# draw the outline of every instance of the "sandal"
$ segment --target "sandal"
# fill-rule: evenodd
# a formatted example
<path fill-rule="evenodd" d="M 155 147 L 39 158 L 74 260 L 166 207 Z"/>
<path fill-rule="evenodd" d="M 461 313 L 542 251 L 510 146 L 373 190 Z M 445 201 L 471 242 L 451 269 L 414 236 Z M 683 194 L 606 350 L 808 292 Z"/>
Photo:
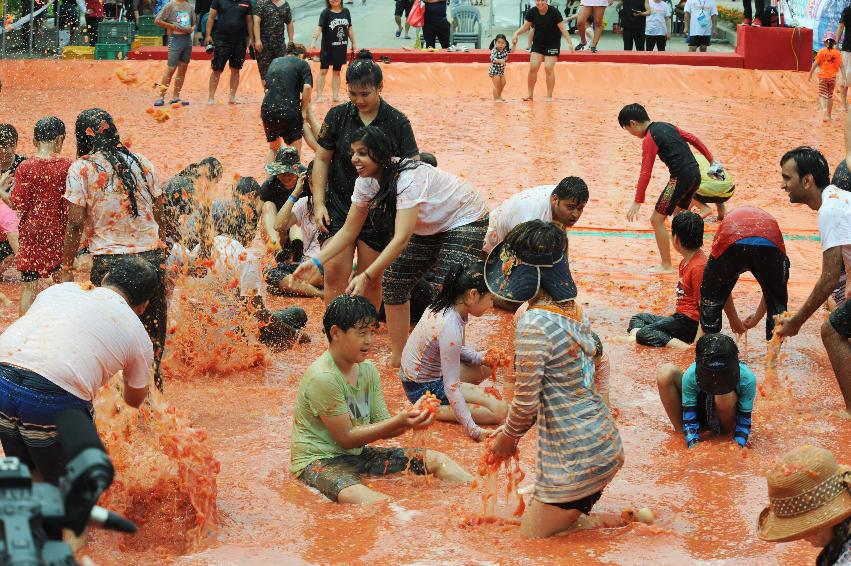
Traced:
<path fill-rule="evenodd" d="M 592 45 L 590 48 L 591 53 L 597 53 L 597 47 Z"/>
<path fill-rule="evenodd" d="M 190 103 L 187 101 L 180 99 L 174 99 L 169 102 L 170 106 L 178 103 L 183 106 L 188 106 Z"/>
<path fill-rule="evenodd" d="M 378 58 L 378 61 L 382 63 L 389 64 L 391 63 L 391 59 L 389 56 L 383 55 Z"/>
<path fill-rule="evenodd" d="M 158 98 L 153 104 L 153 106 L 158 107 L 164 106 L 165 103 L 163 98 Z"/>
<path fill-rule="evenodd" d="M 585 43 L 580 43 L 576 46 L 575 51 L 581 51 L 585 49 L 586 45 Z"/>

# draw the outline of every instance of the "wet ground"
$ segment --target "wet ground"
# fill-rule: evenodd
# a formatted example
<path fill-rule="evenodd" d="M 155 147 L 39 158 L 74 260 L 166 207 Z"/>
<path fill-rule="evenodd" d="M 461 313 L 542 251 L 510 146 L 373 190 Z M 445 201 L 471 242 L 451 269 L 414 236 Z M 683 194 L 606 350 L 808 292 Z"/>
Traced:
<path fill-rule="evenodd" d="M 690 354 L 647 349 L 607 339 L 624 333 L 630 315 L 642 309 L 665 314 L 673 310 L 675 276 L 650 276 L 644 272 L 657 260 L 655 243 L 648 238 L 650 205 L 643 206 L 640 223 L 624 220 L 640 165 L 640 143 L 617 126 L 616 114 L 623 104 L 640 100 L 655 119 L 671 121 L 703 139 L 739 183 L 730 205 L 754 204 L 774 213 L 787 236 L 791 262 L 790 307 L 800 306 L 818 275 L 820 255 L 815 211 L 790 205 L 780 186 L 779 159 L 784 151 L 805 142 L 823 149 L 832 167 L 843 154 L 841 118 L 824 126 L 816 115 L 816 90 L 805 74 L 635 65 L 559 64 L 556 102 L 521 103 L 526 67 L 508 65 L 508 104 L 492 103 L 485 65 L 386 66 L 385 99 L 410 117 L 420 148 L 437 154 L 441 167 L 467 177 L 494 205 L 515 191 L 575 174 L 587 180 L 592 198 L 570 240 L 570 259 L 584 305 L 613 359 L 611 403 L 620 409 L 619 424 L 627 459 L 594 511 L 618 513 L 625 507 L 650 507 L 658 517 L 653 529 L 630 527 L 590 531 L 548 541 L 523 541 L 514 527 L 490 525 L 461 529 L 458 521 L 479 506 L 473 490 L 410 477 L 376 480 L 370 485 L 393 496 L 393 503 L 357 508 L 334 505 L 289 477 L 289 442 L 294 394 L 303 369 L 322 351 L 321 301 L 272 299 L 272 305 L 300 304 L 309 312 L 312 343 L 272 357 L 267 367 L 227 376 L 172 375 L 166 382 L 168 400 L 206 431 L 222 469 L 218 477 L 220 525 L 193 554 L 180 555 L 160 537 L 176 525 L 154 518 L 131 544 L 95 532 L 88 550 L 99 563 L 254 564 L 672 564 L 807 564 L 817 553 L 805 542 L 772 546 L 755 537 L 755 519 L 767 500 L 764 473 L 785 450 L 808 442 L 826 447 L 848 462 L 851 443 L 851 421 L 840 417 L 841 397 L 817 334 L 826 313 L 820 311 L 785 348 L 780 372 L 788 378 L 795 402 L 769 408 L 769 400 L 757 398 L 750 450 L 738 451 L 729 438 L 709 441 L 687 452 L 681 434 L 672 431 L 657 396 L 653 370 L 665 361 L 687 366 Z M 111 111 L 122 135 L 156 164 L 162 180 L 190 162 L 212 154 L 224 162 L 226 180 L 234 174 L 262 176 L 265 143 L 259 118 L 260 86 L 254 67 L 247 67 L 240 106 L 206 105 L 207 66 L 193 62 L 185 94 L 192 103 L 158 124 L 146 111 L 163 64 L 134 62 L 126 73 L 139 79 L 129 86 L 116 79 L 117 63 L 23 61 L 1 63 L 0 116 L 19 127 L 23 153 L 31 153 L 30 131 L 37 117 L 55 113 L 71 128 L 78 111 L 96 105 Z M 511 316 L 495 311 L 469 324 L 469 343 L 514 349 Z M 431 444 L 472 470 L 481 448 L 465 437 L 458 426 L 437 424 Z M 739 346 L 761 380 L 765 350 L 763 331 L 754 329 Z M 392 412 L 407 404 L 394 371 L 381 369 L 385 395 Z M 756 307 L 759 287 L 745 275 L 734 293 L 743 316 Z M 535 434 L 529 433 L 519 445 L 526 472 L 533 470 Z M 648 198 L 654 198 L 664 181 L 664 166 L 657 163 Z M 372 355 L 380 367 L 387 348 L 383 330 Z M 0 310 L 3 325 L 15 318 L 17 305 Z M 2 288 L 15 300 L 11 269 Z M 70 138 L 63 153 L 71 157 L 75 147 Z M 408 434 L 386 444 L 406 444 Z"/>

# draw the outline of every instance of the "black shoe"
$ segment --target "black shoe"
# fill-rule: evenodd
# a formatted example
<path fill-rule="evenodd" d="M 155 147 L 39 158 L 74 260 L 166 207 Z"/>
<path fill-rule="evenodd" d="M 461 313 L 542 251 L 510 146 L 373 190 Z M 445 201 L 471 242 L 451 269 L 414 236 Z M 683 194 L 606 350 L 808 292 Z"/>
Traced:
<path fill-rule="evenodd" d="M 597 47 L 592 45 L 590 48 L 591 53 L 597 53 Z"/>
<path fill-rule="evenodd" d="M 580 51 L 585 49 L 586 45 L 585 43 L 580 43 L 576 46 L 575 51 Z"/>

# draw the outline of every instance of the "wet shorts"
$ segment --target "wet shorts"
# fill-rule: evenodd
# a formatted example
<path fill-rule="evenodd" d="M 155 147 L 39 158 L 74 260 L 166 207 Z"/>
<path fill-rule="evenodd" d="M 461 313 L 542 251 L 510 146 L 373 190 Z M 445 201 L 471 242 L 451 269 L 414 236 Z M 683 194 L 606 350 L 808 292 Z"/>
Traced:
<path fill-rule="evenodd" d="M 706 196 L 696 193 L 692 199 L 703 204 L 714 204 L 727 202 L 732 196 L 732 194 L 728 196 Z"/>
<path fill-rule="evenodd" d="M 834 77 L 832 78 L 819 78 L 818 80 L 819 88 L 818 86 L 819 96 L 822 98 L 829 99 L 833 98 L 836 82 L 836 78 Z"/>
<path fill-rule="evenodd" d="M 346 63 L 347 57 L 347 52 L 345 47 L 335 47 L 327 51 L 320 51 L 320 69 L 322 70 L 330 68 L 339 72 Z"/>
<path fill-rule="evenodd" d="M 426 392 L 430 392 L 440 400 L 442 405 L 450 405 L 445 393 L 443 379 L 423 383 L 403 380 L 402 384 L 407 397 L 412 404 L 417 402 Z"/>
<path fill-rule="evenodd" d="M 679 177 L 671 177 L 668 183 L 660 195 L 655 206 L 655 211 L 664 216 L 671 216 L 678 208 L 686 210 L 690 207 L 692 199 L 700 185 L 700 175 L 698 170 L 694 175 L 683 175 Z"/>
<path fill-rule="evenodd" d="M 425 467 L 420 450 L 412 449 L 375 447 L 365 446 L 360 455 L 344 455 L 313 462 L 305 468 L 299 477 L 301 481 L 317 490 L 331 500 L 336 502 L 341 491 L 347 488 L 361 483 L 361 476 L 380 476 L 402 472 L 408 468 L 417 475 L 425 475 Z M 408 453 L 413 454 L 412 458 L 407 457 Z"/>
<path fill-rule="evenodd" d="M 216 72 L 222 72 L 227 64 L 233 69 L 241 69 L 244 63 L 246 55 L 246 46 L 245 39 L 241 38 L 237 40 L 226 40 L 214 38 L 214 51 L 211 63 L 212 70 Z"/>
<path fill-rule="evenodd" d="M 546 504 L 566 510 L 577 510 L 586 515 L 589 514 L 593 507 L 602 495 L 602 490 L 578 500 L 561 503 L 548 503 Z"/>
<path fill-rule="evenodd" d="M 540 44 L 533 42 L 531 48 L 531 52 L 541 54 L 545 56 L 551 56 L 558 57 L 560 54 L 560 37 L 558 43 Z"/>
<path fill-rule="evenodd" d="M 181 35 L 173 34 L 169 36 L 168 51 L 168 59 L 167 63 L 168 67 L 176 67 L 180 64 L 188 64 L 191 58 L 193 41 L 191 34 Z"/>
<path fill-rule="evenodd" d="M 303 137 L 303 118 L 300 108 L 294 106 L 288 101 L 282 100 L 264 101 L 261 106 L 261 114 L 267 142 L 271 143 L 281 137 L 288 146 Z"/>
<path fill-rule="evenodd" d="M 846 300 L 830 314 L 829 319 L 831 325 L 839 334 L 846 338 L 851 338 L 851 300 Z"/>

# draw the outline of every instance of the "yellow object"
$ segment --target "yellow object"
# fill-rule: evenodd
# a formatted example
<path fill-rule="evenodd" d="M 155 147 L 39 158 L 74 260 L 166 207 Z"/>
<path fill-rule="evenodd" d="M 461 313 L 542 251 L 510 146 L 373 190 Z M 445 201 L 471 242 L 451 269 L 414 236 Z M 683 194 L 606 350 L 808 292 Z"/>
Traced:
<path fill-rule="evenodd" d="M 94 59 L 95 48 L 88 46 L 65 46 L 62 51 L 62 59 Z"/>
<path fill-rule="evenodd" d="M 709 176 L 708 172 L 710 165 L 707 159 L 701 154 L 694 154 L 699 166 L 701 175 L 701 183 L 697 193 L 702 196 L 709 197 L 731 197 L 735 188 L 735 184 L 729 173 L 725 171 L 726 177 L 724 180 L 716 179 Z"/>
<path fill-rule="evenodd" d="M 133 49 L 137 49 L 140 47 L 159 47 L 163 46 L 163 40 L 162 36 L 136 36 L 131 45 Z"/>

